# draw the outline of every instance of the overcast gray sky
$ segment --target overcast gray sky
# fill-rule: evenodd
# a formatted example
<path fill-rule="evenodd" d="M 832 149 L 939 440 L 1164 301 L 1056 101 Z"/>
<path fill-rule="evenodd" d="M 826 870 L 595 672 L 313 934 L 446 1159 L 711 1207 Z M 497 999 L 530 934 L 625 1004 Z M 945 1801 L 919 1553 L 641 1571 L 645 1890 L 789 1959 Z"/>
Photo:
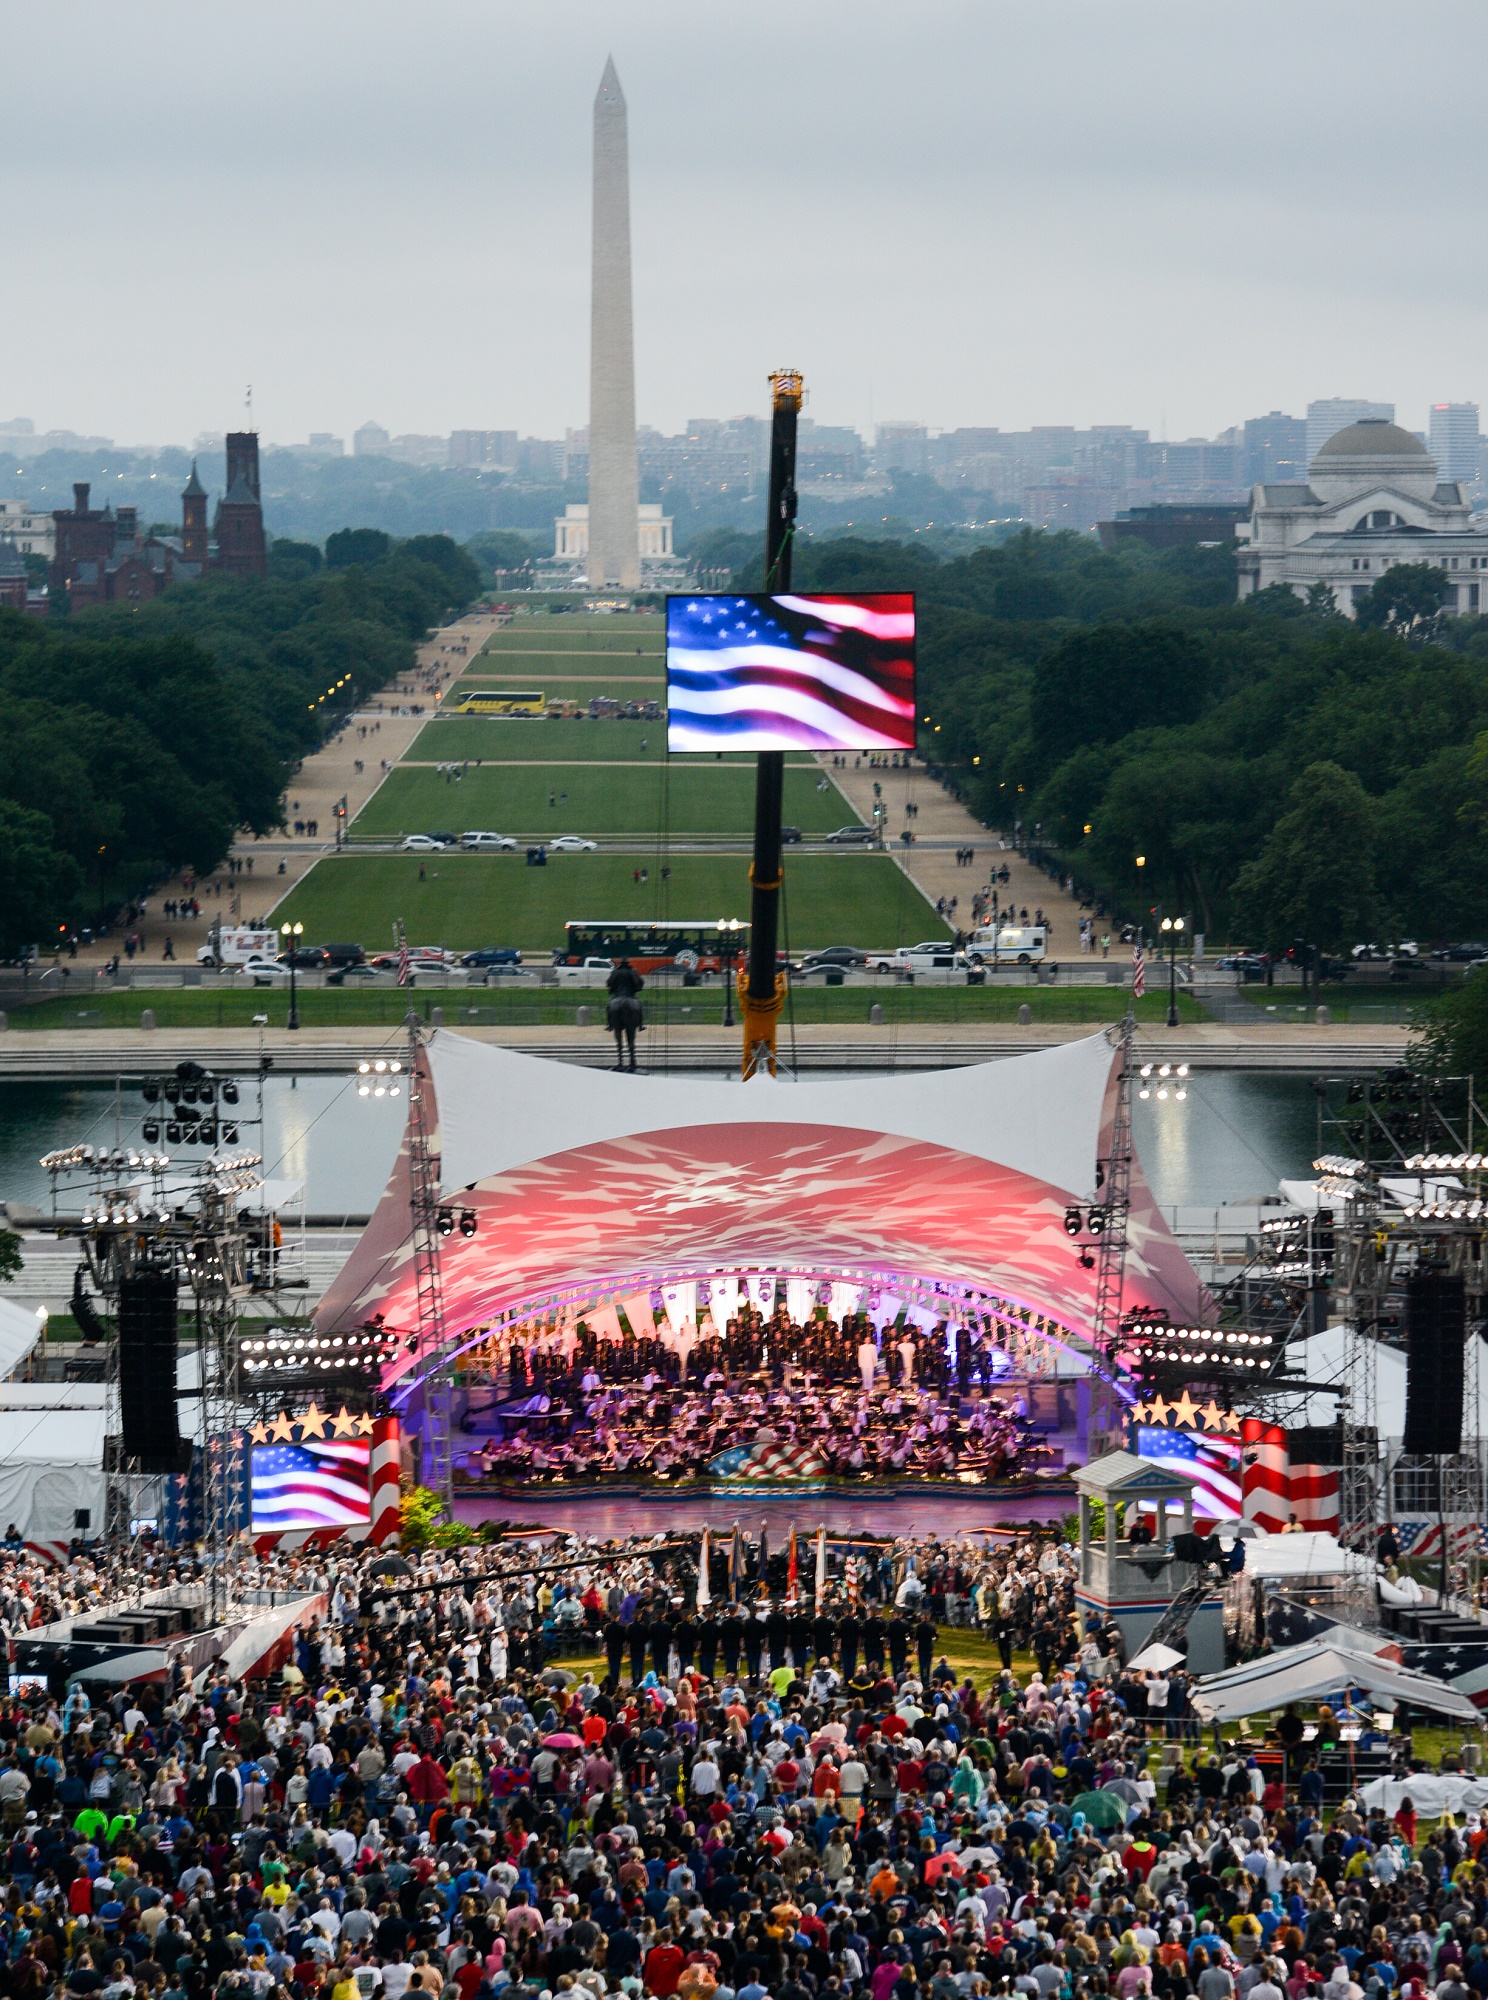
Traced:
<path fill-rule="evenodd" d="M 1128 422 L 1177 438 L 1331 393 L 1388 399 L 1418 428 L 1432 399 L 1488 398 L 1484 0 L 1124 0 L 806 0 L 786 11 L 713 0 L 264 0 L 249 9 L 171 0 L 130 9 L 113 0 L 0 0 L 7 309 L 0 317 L 0 413 L 134 441 L 174 442 L 237 422 L 249 380 L 264 434 L 282 442 L 376 418 L 396 432 L 491 426 L 551 437 L 586 419 L 589 118 L 605 54 L 613 51 L 630 107 L 639 420 L 673 431 L 691 416 L 763 411 L 770 366 L 801 366 L 820 422 L 918 418 L 934 426 Z"/>

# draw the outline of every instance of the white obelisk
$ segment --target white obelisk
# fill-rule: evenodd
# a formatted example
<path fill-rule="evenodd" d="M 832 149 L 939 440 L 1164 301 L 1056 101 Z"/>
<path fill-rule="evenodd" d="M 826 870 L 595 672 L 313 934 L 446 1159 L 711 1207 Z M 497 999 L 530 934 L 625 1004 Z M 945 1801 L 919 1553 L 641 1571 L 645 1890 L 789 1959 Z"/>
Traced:
<path fill-rule="evenodd" d="M 607 60 L 594 108 L 591 358 L 591 393 L 589 434 L 588 579 L 591 588 L 638 589 L 640 580 L 629 207 L 627 109 L 613 61 Z"/>

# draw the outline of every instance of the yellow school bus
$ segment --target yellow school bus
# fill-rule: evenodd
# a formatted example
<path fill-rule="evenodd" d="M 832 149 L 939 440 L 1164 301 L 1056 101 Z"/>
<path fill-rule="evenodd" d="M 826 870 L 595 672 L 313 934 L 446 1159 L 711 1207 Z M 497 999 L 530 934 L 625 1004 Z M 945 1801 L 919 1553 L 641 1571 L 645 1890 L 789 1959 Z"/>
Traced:
<path fill-rule="evenodd" d="M 444 713 L 496 716 L 522 715 L 541 716 L 546 705 L 544 691 L 521 691 L 499 690 L 475 692 L 466 696 Z"/>

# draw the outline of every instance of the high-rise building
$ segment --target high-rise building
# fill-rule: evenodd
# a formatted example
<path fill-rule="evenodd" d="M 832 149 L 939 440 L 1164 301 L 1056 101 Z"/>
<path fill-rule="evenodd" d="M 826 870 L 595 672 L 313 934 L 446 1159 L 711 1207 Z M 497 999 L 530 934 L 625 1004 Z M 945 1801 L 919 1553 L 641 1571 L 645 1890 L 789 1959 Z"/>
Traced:
<path fill-rule="evenodd" d="M 1306 460 L 1309 468 L 1326 440 L 1359 421 L 1382 419 L 1393 423 L 1395 412 L 1393 403 L 1374 402 L 1362 399 L 1330 398 L 1312 401 L 1307 405 L 1306 426 Z"/>
<path fill-rule="evenodd" d="M 629 202 L 627 109 L 613 61 L 608 59 L 594 103 L 593 168 L 590 420 L 588 430 L 588 580 L 591 588 L 637 589 L 640 583 L 640 555 L 637 529 L 639 494 L 635 407 Z"/>
<path fill-rule="evenodd" d="M 1477 403 L 1433 403 L 1430 412 L 1429 447 L 1443 481 L 1457 481 L 1466 486 L 1474 485 L 1478 479 L 1480 446 L 1479 407 Z"/>
<path fill-rule="evenodd" d="M 1243 427 L 1242 476 L 1244 485 L 1250 487 L 1259 484 L 1304 484 L 1307 477 L 1307 421 L 1272 410 L 1267 415 L 1246 420 Z"/>
<path fill-rule="evenodd" d="M 358 456 L 386 456 L 391 440 L 390 434 L 381 425 L 369 420 L 357 429 L 353 435 L 353 455 Z"/>
<path fill-rule="evenodd" d="M 876 434 L 876 458 L 880 471 L 899 469 L 922 474 L 927 470 L 929 458 L 929 440 L 927 428 L 921 423 L 905 421 L 879 423 Z"/>

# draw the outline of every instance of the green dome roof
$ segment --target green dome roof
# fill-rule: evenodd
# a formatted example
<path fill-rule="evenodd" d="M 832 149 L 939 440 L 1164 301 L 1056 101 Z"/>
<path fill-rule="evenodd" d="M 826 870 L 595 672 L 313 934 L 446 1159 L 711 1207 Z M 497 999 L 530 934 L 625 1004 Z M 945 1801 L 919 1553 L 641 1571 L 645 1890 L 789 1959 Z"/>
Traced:
<path fill-rule="evenodd" d="M 1349 426 L 1330 437 L 1318 450 L 1317 459 L 1349 457 L 1372 457 L 1391 456 L 1425 458 L 1429 456 L 1426 446 L 1416 436 L 1394 423 L 1383 419 L 1364 419 Z"/>

